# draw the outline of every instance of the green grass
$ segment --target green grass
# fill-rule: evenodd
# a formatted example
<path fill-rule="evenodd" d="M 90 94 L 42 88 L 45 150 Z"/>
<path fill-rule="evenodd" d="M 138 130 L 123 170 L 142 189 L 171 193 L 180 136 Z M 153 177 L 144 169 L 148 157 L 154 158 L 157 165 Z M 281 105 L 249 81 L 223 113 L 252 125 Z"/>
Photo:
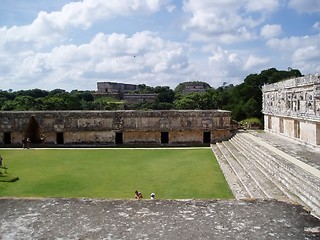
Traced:
<path fill-rule="evenodd" d="M 196 149 L 75 149 L 48 149 L 10 150 L 0 150 L 0 154 L 8 168 L 8 173 L 19 177 L 18 181 L 12 183 L 0 182 L 0 196 L 19 197 L 78 197 L 101 198 L 133 198 L 135 189 L 141 191 L 146 199 L 150 198 L 150 192 L 156 192 L 156 199 L 179 199 L 194 198 L 198 199 L 219 198 L 233 198 L 232 194 L 226 182 L 212 151 L 208 148 L 198 148 Z"/>

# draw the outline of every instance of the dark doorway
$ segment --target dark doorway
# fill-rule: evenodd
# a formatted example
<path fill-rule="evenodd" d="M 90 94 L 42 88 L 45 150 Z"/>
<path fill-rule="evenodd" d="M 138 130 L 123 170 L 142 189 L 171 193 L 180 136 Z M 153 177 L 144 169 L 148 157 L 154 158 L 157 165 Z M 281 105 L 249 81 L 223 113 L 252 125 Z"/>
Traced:
<path fill-rule="evenodd" d="M 203 132 L 203 143 L 208 144 L 212 143 L 211 142 L 211 132 Z"/>
<path fill-rule="evenodd" d="M 116 132 L 115 138 L 116 144 L 123 144 L 123 133 L 121 132 Z"/>
<path fill-rule="evenodd" d="M 4 144 L 11 144 L 11 133 L 9 132 L 4 132 L 3 139 Z"/>
<path fill-rule="evenodd" d="M 40 133 L 40 129 L 39 125 L 34 116 L 32 116 L 31 118 L 30 116 L 29 122 L 27 128 L 25 132 L 25 139 L 29 138 L 32 144 L 33 143 L 41 143 L 42 139 L 41 141 Z"/>
<path fill-rule="evenodd" d="M 320 124 L 318 124 L 320 123 L 316 124 L 316 145 L 320 145 Z"/>
<path fill-rule="evenodd" d="M 57 132 L 56 135 L 56 140 L 57 144 L 64 144 L 64 136 L 63 132 Z"/>
<path fill-rule="evenodd" d="M 299 139 L 300 137 L 300 122 L 298 120 L 294 120 L 294 137 Z"/>
<path fill-rule="evenodd" d="M 167 132 L 161 132 L 161 142 L 162 144 L 166 144 L 169 143 L 169 133 Z"/>

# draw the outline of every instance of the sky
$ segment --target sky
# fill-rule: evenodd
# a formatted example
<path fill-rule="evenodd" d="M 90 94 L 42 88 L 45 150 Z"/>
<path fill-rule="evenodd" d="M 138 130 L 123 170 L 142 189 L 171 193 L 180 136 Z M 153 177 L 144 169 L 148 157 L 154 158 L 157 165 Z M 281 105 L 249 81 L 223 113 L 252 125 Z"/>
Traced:
<path fill-rule="evenodd" d="M 320 73 L 320 0 L 102 0 L 86 0 L 80 1 L 58 0 L 1 0 L 0 11 L 0 89 L 18 91 L 38 88 L 43 90 L 64 89 L 68 91 L 75 90 L 96 90 L 98 82 L 115 82 L 135 84 L 145 84 L 149 86 L 168 86 L 173 89 L 181 82 L 192 81 L 204 81 L 216 88 L 225 84 L 240 84 L 249 75 L 273 67 L 279 70 L 298 69 L 305 75 Z"/>

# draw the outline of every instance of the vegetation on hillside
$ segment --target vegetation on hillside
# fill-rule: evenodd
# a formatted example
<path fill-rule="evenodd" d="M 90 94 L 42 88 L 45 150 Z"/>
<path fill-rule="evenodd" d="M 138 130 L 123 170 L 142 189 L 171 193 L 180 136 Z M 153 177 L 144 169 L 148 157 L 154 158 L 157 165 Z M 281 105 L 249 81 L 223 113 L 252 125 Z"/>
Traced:
<path fill-rule="evenodd" d="M 222 87 L 212 88 L 203 93 L 191 93 L 186 95 L 182 94 L 185 83 L 180 83 L 174 91 L 166 86 L 162 86 L 152 87 L 144 85 L 139 85 L 139 90 L 135 93 L 154 93 L 158 94 L 154 102 L 143 102 L 138 104 L 130 105 L 130 109 L 140 109 L 144 110 L 151 109 L 157 110 L 178 109 L 222 109 L 231 111 L 233 119 L 239 121 L 246 119 L 253 118 L 262 119 L 262 115 L 261 111 L 262 105 L 262 94 L 261 89 L 263 85 L 277 82 L 286 79 L 302 76 L 299 70 L 289 69 L 286 71 L 280 71 L 274 68 L 264 70 L 259 74 L 251 74 L 246 77 L 242 83 L 238 85 L 228 84 L 224 83 Z M 112 110 L 125 109 L 124 101 L 110 97 L 98 95 L 91 91 L 82 91 L 74 90 L 70 92 L 60 89 L 49 91 L 37 89 L 31 90 L 23 90 L 14 92 L 10 91 L 0 91 L 0 110 L 4 111 L 25 110 Z"/>

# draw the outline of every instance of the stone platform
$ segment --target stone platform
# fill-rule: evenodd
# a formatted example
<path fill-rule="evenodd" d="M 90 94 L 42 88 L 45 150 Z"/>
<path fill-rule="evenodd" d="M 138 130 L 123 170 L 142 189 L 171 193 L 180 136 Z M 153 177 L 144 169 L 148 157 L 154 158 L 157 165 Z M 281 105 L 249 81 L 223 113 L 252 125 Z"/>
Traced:
<path fill-rule="evenodd" d="M 102 239 L 195 239 L 238 240 L 257 239 L 261 240 L 268 239 L 294 240 L 299 239 L 307 239 L 314 240 L 320 238 L 320 220 L 312 216 L 300 206 L 272 200 L 254 200 L 250 201 L 236 200 L 187 200 L 183 201 L 163 200 L 104 200 L 82 199 L 0 199 L 0 239 Z"/>
<path fill-rule="evenodd" d="M 271 239 L 291 240 L 302 239 L 315 240 L 320 238 L 320 219 L 310 214 L 310 210 L 319 216 L 319 180 L 317 176 L 319 169 L 319 149 L 310 149 L 268 133 L 250 132 L 238 133 L 232 140 L 211 145 L 237 200 L 107 200 L 85 199 L 10 199 L 0 198 L 0 239 L 141 239 L 214 239 L 218 240 Z"/>
<path fill-rule="evenodd" d="M 232 139 L 211 145 L 213 151 L 236 199 L 276 199 L 280 201 L 290 202 L 300 204 L 310 211 L 311 213 L 320 218 L 320 149 L 312 147 L 303 146 L 287 138 L 266 132 L 244 131 L 236 134 Z"/>

